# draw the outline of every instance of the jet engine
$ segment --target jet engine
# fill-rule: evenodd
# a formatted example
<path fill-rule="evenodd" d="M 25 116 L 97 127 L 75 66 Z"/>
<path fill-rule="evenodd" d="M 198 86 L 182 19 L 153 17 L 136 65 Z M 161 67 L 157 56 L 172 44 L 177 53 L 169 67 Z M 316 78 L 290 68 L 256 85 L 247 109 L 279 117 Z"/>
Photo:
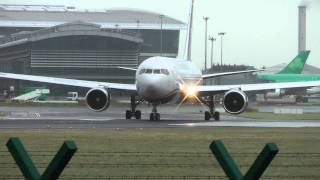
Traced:
<path fill-rule="evenodd" d="M 100 88 L 95 88 L 97 89 L 92 89 L 87 92 L 86 97 L 86 103 L 89 108 L 90 109 L 94 111 L 99 112 L 104 110 L 108 108 L 110 104 L 110 95 L 106 89 Z"/>
<path fill-rule="evenodd" d="M 227 112 L 231 114 L 239 114 L 243 112 L 246 108 L 248 103 L 248 98 L 246 94 L 243 91 L 239 90 L 235 89 L 237 90 L 230 90 L 224 94 L 223 101 L 223 106 L 226 111 Z"/>

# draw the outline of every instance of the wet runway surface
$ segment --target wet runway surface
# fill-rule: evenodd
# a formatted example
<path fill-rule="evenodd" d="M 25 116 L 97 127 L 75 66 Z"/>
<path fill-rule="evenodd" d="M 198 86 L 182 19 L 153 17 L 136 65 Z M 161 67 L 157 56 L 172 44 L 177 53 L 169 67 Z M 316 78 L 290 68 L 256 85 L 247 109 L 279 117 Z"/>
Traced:
<path fill-rule="evenodd" d="M 150 121 L 149 116 L 152 107 L 142 107 L 142 120 L 131 119 L 126 121 L 124 113 L 127 108 L 118 106 L 120 107 L 113 107 L 103 112 L 93 112 L 84 107 L 1 107 L 1 112 L 3 112 L 7 115 L 0 118 L 0 129 L 26 129 L 67 128 L 100 128 L 104 129 L 113 128 L 155 128 L 196 127 L 320 127 L 320 120 L 274 120 L 272 119 L 258 120 L 236 116 L 221 115 L 221 121 L 204 121 L 203 107 L 199 106 L 189 106 L 179 109 L 175 109 L 175 107 L 167 106 L 159 108 L 159 112 L 161 113 L 161 121 Z"/>

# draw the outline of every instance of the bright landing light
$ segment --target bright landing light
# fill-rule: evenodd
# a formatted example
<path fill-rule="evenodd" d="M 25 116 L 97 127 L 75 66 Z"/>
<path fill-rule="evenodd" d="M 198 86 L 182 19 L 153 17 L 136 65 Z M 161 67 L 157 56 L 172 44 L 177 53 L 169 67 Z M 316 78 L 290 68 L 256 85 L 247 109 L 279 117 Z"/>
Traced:
<path fill-rule="evenodd" d="M 191 99 L 189 98 L 193 98 L 197 97 L 198 92 L 197 91 L 197 84 L 183 84 L 180 88 L 180 90 L 184 93 L 185 97 Z"/>
<path fill-rule="evenodd" d="M 180 86 L 180 90 L 183 92 L 184 96 L 184 97 L 181 102 L 177 105 L 176 112 L 184 102 L 188 99 L 195 102 L 199 103 L 203 106 L 202 102 L 201 101 L 198 97 L 198 94 L 197 87 L 199 83 L 200 82 L 193 84 L 183 84 Z"/>
<path fill-rule="evenodd" d="M 197 95 L 197 91 L 195 87 L 196 86 L 189 86 L 185 89 L 185 93 L 187 97 L 192 98 L 190 97 L 195 97 Z"/>

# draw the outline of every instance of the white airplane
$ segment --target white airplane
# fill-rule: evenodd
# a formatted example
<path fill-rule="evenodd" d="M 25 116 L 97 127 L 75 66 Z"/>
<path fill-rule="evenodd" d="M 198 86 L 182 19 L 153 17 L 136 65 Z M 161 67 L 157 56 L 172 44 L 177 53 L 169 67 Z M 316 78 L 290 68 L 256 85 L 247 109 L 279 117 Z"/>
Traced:
<path fill-rule="evenodd" d="M 220 73 L 206 75 L 202 75 L 201 71 L 196 65 L 189 61 L 174 58 L 160 57 L 151 57 L 140 64 L 137 69 L 131 69 L 136 71 L 136 80 L 135 84 L 131 84 L 113 83 L 90 81 L 60 78 L 8 73 L 0 73 L 0 77 L 4 78 L 24 80 L 75 86 L 91 88 L 88 92 L 85 99 L 88 106 L 91 110 L 99 112 L 105 110 L 109 107 L 111 97 L 110 93 L 116 91 L 125 92 L 131 95 L 131 110 L 126 110 L 126 120 L 134 116 L 137 120 L 141 118 L 141 111 L 136 110 L 137 105 L 144 100 L 149 102 L 154 106 L 150 115 L 150 120 L 160 120 L 160 115 L 157 111 L 157 105 L 169 102 L 177 95 L 181 95 L 187 98 L 193 98 L 197 99 L 209 107 L 209 111 L 205 111 L 205 120 L 212 118 L 219 121 L 219 112 L 215 112 L 215 106 L 213 100 L 214 95 L 224 93 L 222 104 L 227 113 L 236 114 L 242 113 L 246 109 L 248 102 L 246 92 L 252 91 L 256 91 L 287 88 L 300 88 L 320 86 L 320 81 L 277 83 L 246 84 L 236 85 L 200 85 L 201 81 L 206 78 L 251 72 L 256 71 L 244 71 Z"/>

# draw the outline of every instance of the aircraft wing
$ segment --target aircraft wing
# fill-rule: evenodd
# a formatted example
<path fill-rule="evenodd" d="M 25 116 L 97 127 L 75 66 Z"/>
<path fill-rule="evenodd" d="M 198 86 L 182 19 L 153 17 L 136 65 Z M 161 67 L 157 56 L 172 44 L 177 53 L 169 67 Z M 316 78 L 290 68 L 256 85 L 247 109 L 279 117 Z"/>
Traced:
<path fill-rule="evenodd" d="M 249 73 L 261 71 L 265 71 L 263 70 L 245 70 L 247 71 L 242 71 L 226 72 L 218 73 L 210 74 L 206 74 L 202 75 L 202 78 L 205 79 L 210 78 L 223 76 L 230 75 L 234 75 L 238 74 Z"/>
<path fill-rule="evenodd" d="M 123 67 L 120 66 L 117 68 L 121 69 L 133 71 L 137 71 L 137 68 Z"/>
<path fill-rule="evenodd" d="M 204 85 L 193 87 L 200 95 L 212 95 L 222 93 L 232 89 L 239 89 L 245 92 L 254 91 L 259 91 L 268 90 L 279 89 L 300 88 L 306 88 L 310 87 L 319 86 L 320 85 L 320 81 L 307 81 L 303 82 L 295 82 L 275 83 L 266 83 L 250 84 L 230 85 Z"/>
<path fill-rule="evenodd" d="M 119 91 L 131 93 L 136 93 L 136 85 L 134 84 L 128 84 L 114 83 L 100 82 L 94 81 L 78 80 L 74 79 L 58 78 L 42 76 L 30 75 L 19 74 L 7 73 L 0 73 L 0 78 L 16 79 L 20 80 L 24 80 L 31 81 L 48 83 L 66 85 L 82 87 L 91 88 L 95 88 L 102 87 L 115 91 Z"/>

